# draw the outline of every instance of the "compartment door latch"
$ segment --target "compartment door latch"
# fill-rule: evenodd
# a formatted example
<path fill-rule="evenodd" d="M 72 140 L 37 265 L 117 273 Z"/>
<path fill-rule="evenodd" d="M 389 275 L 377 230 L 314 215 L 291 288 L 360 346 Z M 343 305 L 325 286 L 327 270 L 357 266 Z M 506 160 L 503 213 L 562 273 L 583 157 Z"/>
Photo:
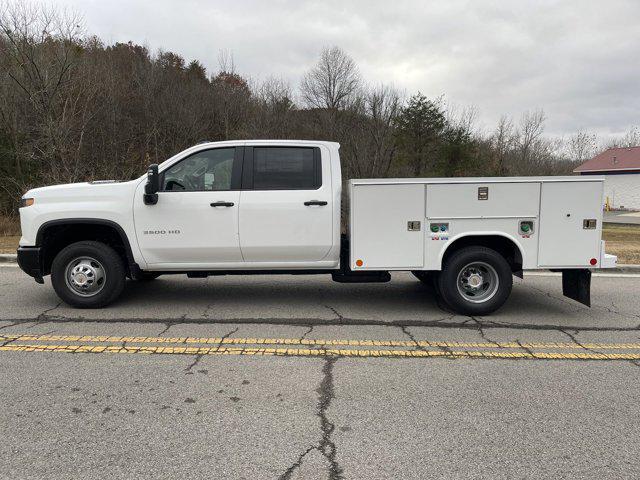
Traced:
<path fill-rule="evenodd" d="M 420 231 L 421 229 L 421 222 L 419 221 L 408 221 L 407 224 L 407 230 L 410 231 Z"/>

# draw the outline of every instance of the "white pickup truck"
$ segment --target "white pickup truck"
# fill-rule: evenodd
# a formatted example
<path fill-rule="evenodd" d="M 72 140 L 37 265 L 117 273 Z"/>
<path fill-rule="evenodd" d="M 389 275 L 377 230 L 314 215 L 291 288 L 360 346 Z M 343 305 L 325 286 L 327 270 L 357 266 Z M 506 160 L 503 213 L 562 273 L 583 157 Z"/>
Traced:
<path fill-rule="evenodd" d="M 197 144 L 158 165 L 152 165 L 145 176 L 126 182 L 107 181 L 51 186 L 29 190 L 21 200 L 20 211 L 22 234 L 17 254 L 20 267 L 40 284 L 48 273 L 59 298 L 76 307 L 103 307 L 117 299 L 127 280 L 150 280 L 165 274 L 185 274 L 190 277 L 236 274 L 330 274 L 336 282 L 389 282 L 391 271 L 410 271 L 422 282 L 432 282 L 445 303 L 454 311 L 469 315 L 484 315 L 496 310 L 506 302 L 512 287 L 512 275 L 522 276 L 523 269 L 549 269 L 563 272 L 563 294 L 589 305 L 591 269 L 616 266 L 616 257 L 605 253 L 601 237 L 602 221 L 603 177 L 558 177 L 391 179 L 350 180 L 349 185 L 350 210 L 347 235 L 341 235 L 341 205 L 342 183 L 338 143 L 318 141 L 273 141 L 249 140 Z"/>

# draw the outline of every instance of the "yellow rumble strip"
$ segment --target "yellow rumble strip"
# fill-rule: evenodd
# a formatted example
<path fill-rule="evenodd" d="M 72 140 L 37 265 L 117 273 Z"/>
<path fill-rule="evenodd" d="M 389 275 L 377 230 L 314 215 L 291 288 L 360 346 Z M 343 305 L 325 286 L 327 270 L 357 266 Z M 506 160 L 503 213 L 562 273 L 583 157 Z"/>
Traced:
<path fill-rule="evenodd" d="M 424 341 L 362 340 L 285 339 L 271 338 L 222 338 L 166 337 L 101 336 L 55 335 L 0 335 L 0 351 L 31 352 L 140 354 L 288 356 L 320 357 L 329 356 L 401 358 L 465 358 L 510 359 L 579 360 L 640 360 L 640 353 L 620 350 L 640 350 L 640 344 L 622 343 L 597 343 L 592 344 L 560 343 L 513 343 Z M 615 352 L 604 352 L 595 350 L 612 350 Z"/>

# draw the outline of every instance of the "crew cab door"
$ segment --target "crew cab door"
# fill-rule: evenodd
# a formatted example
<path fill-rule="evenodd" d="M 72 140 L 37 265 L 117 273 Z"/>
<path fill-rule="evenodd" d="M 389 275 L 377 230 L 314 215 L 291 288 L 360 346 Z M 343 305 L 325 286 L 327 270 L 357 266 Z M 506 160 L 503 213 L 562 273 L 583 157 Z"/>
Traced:
<path fill-rule="evenodd" d="M 305 263 L 322 261 L 333 246 L 333 209 L 330 161 L 323 161 L 320 147 L 294 146 L 270 146 L 246 146 L 245 150 L 239 220 L 241 250 L 245 262 Z"/>
<path fill-rule="evenodd" d="M 203 268 L 242 262 L 238 234 L 238 213 L 240 198 L 240 184 L 242 164 L 242 147 L 223 147 L 196 152 L 174 164 L 161 173 L 161 183 L 157 205 L 145 205 L 142 198 L 144 183 L 139 187 L 135 198 L 134 215 L 137 238 L 144 260 L 153 268 Z"/>

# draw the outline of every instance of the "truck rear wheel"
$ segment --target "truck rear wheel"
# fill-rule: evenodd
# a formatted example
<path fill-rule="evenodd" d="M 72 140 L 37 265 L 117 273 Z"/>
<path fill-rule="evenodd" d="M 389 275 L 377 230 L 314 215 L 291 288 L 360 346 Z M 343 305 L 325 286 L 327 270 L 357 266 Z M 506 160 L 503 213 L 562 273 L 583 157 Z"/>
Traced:
<path fill-rule="evenodd" d="M 448 258 L 438 279 L 438 284 L 441 297 L 455 312 L 466 315 L 485 315 L 493 312 L 502 306 L 509 296 L 512 288 L 512 274 L 510 266 L 504 257 L 494 250 L 483 247 L 468 247 L 455 252 Z"/>
<path fill-rule="evenodd" d="M 78 308 L 99 308 L 107 305 L 114 301 L 121 293 L 125 284 L 125 269 L 121 257 L 109 246 L 99 242 L 91 241 L 82 241 L 71 244 L 58 253 L 54 259 L 51 270 L 51 277 L 52 285 L 57 294 L 65 303 Z"/>

